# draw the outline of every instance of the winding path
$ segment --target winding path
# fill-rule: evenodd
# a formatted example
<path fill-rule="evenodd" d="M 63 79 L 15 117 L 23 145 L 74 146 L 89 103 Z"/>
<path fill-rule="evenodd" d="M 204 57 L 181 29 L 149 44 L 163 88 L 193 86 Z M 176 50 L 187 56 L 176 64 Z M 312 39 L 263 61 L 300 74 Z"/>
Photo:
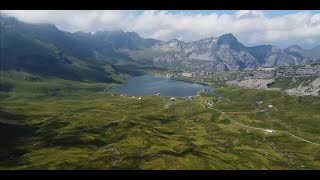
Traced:
<path fill-rule="evenodd" d="M 266 131 L 270 130 L 275 132 L 279 132 L 282 133 L 287 134 L 295 138 L 308 143 L 320 146 L 320 144 L 315 142 L 310 141 L 303 138 L 297 136 L 288 132 L 280 130 L 277 130 L 267 129 L 254 127 L 242 124 L 243 123 L 240 123 L 227 115 L 226 114 L 226 113 L 217 109 L 213 108 L 212 109 L 214 110 L 218 112 L 219 112 L 232 121 L 237 124 L 244 127 L 253 129 L 257 130 Z"/>

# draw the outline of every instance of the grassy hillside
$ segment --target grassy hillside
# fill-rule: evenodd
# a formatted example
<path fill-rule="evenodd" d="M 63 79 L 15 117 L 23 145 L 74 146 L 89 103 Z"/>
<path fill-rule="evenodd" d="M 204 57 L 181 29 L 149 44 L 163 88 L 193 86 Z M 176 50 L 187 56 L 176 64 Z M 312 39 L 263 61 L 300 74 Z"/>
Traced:
<path fill-rule="evenodd" d="M 9 31 L 1 31 L 1 54 L 0 69 L 5 70 L 17 70 L 47 76 L 52 76 L 69 80 L 84 81 L 116 82 L 116 80 L 111 77 L 114 72 L 112 69 L 108 70 L 103 68 L 111 65 L 107 62 L 103 61 L 93 61 L 87 62 L 62 52 L 61 50 L 52 44 L 43 42 L 39 40 L 28 37 L 17 32 L 7 30 Z"/>
<path fill-rule="evenodd" d="M 45 24 L 30 24 L 21 22 L 11 17 L 0 16 L 1 31 L 0 40 L 0 70 L 11 71 L 21 71 L 42 76 L 53 77 L 67 80 L 87 82 L 98 82 L 121 83 L 127 76 L 141 74 L 142 65 L 132 60 L 126 54 L 115 52 L 114 51 L 108 41 L 101 39 L 93 38 L 91 34 L 79 33 L 69 33 L 60 30 L 53 25 Z"/>
<path fill-rule="evenodd" d="M 140 99 L 106 93 L 98 93 L 117 84 L 77 82 L 52 78 L 45 78 L 18 72 L 2 72 L 1 76 L 0 129 L 1 136 L 0 163 L 0 169 L 320 169 L 320 153 L 318 145 L 302 141 L 284 132 L 288 132 L 300 137 L 316 143 L 320 143 L 319 125 L 320 113 L 318 109 L 320 102 L 319 97 L 300 97 L 288 96 L 280 92 L 241 89 L 236 87 L 215 88 L 216 93 L 225 99 L 220 99 L 209 108 L 203 108 L 207 100 L 218 99 L 215 95 L 202 94 L 202 103 L 198 97 L 191 101 L 181 99 L 171 102 L 168 97 L 160 96 L 145 96 Z M 255 107 L 256 100 L 263 100 L 262 108 L 266 112 L 262 112 Z M 251 127 L 265 128 L 279 130 L 279 132 L 269 133 L 259 129 L 252 129 Z M 173 103 L 173 107 L 168 109 L 164 107 L 169 103 Z M 269 103 L 273 105 L 277 110 L 268 108 Z M 215 85 L 221 87 L 222 83 Z"/>

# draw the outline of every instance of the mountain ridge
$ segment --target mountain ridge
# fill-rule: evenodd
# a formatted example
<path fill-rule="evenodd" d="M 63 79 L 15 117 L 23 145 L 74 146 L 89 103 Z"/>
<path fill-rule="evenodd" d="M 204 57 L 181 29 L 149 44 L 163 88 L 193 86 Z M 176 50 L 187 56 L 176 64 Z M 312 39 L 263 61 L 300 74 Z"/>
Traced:
<path fill-rule="evenodd" d="M 59 64 L 68 62 L 66 66 L 74 66 L 71 59 L 80 59 L 82 63 L 93 63 L 99 61 L 95 66 L 116 64 L 121 62 L 127 64 L 136 64 L 145 65 L 170 69 L 189 70 L 196 70 L 216 72 L 233 71 L 269 66 L 283 66 L 300 65 L 317 61 L 318 53 L 317 49 L 312 51 L 307 51 L 296 45 L 293 45 L 283 50 L 278 47 L 271 45 L 261 45 L 248 47 L 244 45 L 231 33 L 224 34 L 218 37 L 211 37 L 189 42 L 184 42 L 180 40 L 176 39 L 165 41 L 149 38 L 144 38 L 135 32 L 125 32 L 121 30 L 111 31 L 100 31 L 93 33 L 88 33 L 80 31 L 72 33 L 60 30 L 55 25 L 49 24 L 33 24 L 22 22 L 12 17 L 1 16 L 1 25 L 2 57 L 1 64 L 16 68 L 21 68 L 18 66 L 24 66 L 27 61 L 36 67 L 44 59 L 46 66 L 52 62 Z M 27 56 L 25 54 L 37 54 L 37 48 L 22 50 L 27 47 L 20 44 L 20 42 L 28 42 L 30 47 L 38 47 L 41 56 Z M 23 48 L 16 51 L 6 49 L 6 46 L 14 42 L 19 46 L 12 46 L 11 48 L 19 47 Z M 101 68 L 96 67 L 98 69 L 102 72 Z M 73 57 L 69 59 L 65 57 Z"/>

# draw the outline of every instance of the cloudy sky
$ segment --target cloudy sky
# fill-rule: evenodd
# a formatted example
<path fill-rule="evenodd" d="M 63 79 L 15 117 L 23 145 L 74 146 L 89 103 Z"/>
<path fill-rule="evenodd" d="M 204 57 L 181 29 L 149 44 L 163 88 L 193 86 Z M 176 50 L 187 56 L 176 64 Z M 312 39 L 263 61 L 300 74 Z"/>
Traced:
<path fill-rule="evenodd" d="M 18 11 L 0 11 L 4 14 L 15 17 L 22 21 L 34 23 L 49 23 L 54 24 L 60 29 L 71 32 L 79 31 L 92 32 L 107 30 L 114 30 L 133 31 L 138 33 L 145 38 L 153 38 L 162 40 L 179 39 L 187 42 L 209 37 L 216 37 L 226 33 L 232 33 L 237 37 L 239 41 L 248 46 L 260 44 L 269 44 L 276 45 L 283 48 L 293 44 L 297 44 L 303 47 L 308 48 L 313 47 L 320 44 L 320 11 L 287 11 L 258 11 L 252 10 L 234 11 L 236 10 L 227 11 L 223 10 L 219 11 L 205 10 L 207 11 L 183 11 L 179 10 L 173 11 L 112 11 L 108 10 L 104 11 L 46 11 L 33 10 L 35 11 L 16 10 Z"/>

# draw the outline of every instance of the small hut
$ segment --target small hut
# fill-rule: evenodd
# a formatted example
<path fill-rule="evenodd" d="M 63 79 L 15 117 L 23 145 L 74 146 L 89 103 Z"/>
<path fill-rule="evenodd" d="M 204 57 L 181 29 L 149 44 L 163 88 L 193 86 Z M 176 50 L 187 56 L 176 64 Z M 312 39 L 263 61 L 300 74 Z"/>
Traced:
<path fill-rule="evenodd" d="M 167 108 L 170 108 L 174 106 L 172 105 L 174 104 L 170 103 L 164 106 Z"/>

